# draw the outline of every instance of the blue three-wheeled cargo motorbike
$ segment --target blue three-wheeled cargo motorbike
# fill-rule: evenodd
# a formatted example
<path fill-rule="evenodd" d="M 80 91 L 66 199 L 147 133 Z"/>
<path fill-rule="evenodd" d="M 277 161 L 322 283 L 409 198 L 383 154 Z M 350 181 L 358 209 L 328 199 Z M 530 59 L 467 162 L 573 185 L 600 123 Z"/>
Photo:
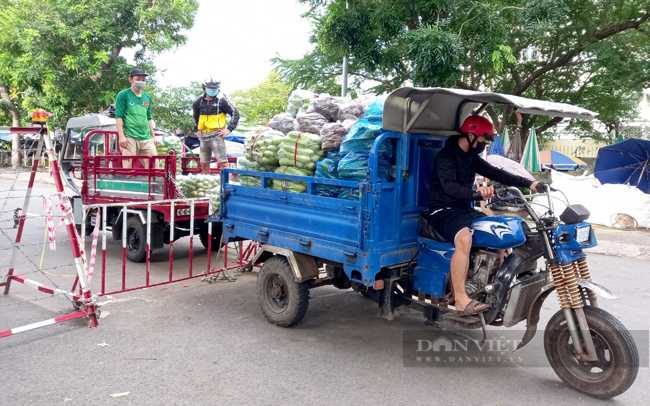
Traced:
<path fill-rule="evenodd" d="M 427 209 L 430 176 L 434 159 L 448 137 L 457 133 L 467 115 L 480 113 L 489 105 L 516 110 L 520 113 L 591 120 L 595 113 L 565 104 L 540 101 L 509 95 L 437 88 L 399 88 L 386 98 L 383 113 L 383 133 L 376 138 L 370 151 L 367 180 L 360 182 L 234 169 L 225 172 L 258 178 L 260 187 L 243 186 L 229 181 L 229 176 L 223 176 L 221 211 L 217 220 L 223 222 L 224 241 L 253 240 L 263 243 L 262 249 L 247 268 L 261 263 L 257 286 L 262 312 L 271 323 L 285 327 L 298 323 L 306 315 L 310 289 L 325 285 L 355 290 L 375 299 L 381 316 L 391 319 L 397 309 L 404 307 L 421 310 L 428 322 L 461 328 L 480 328 L 485 325 L 512 327 L 525 320 L 527 328 L 520 347 L 530 342 L 536 331 L 543 302 L 554 290 L 559 300 L 559 310 L 548 322 L 544 335 L 544 346 L 548 360 L 559 377 L 569 386 L 598 398 L 610 398 L 626 391 L 636 379 L 640 356 L 631 335 L 619 321 L 600 307 L 599 298 L 613 298 L 607 289 L 593 282 L 584 250 L 596 245 L 595 236 L 587 220 L 589 213 L 583 206 L 571 205 L 561 214 L 554 213 L 550 194 L 547 213 L 538 216 L 518 188 L 497 187 L 497 195 L 508 200 L 515 200 L 526 208 L 531 219 L 528 223 L 517 217 L 484 217 L 472 222 L 473 240 L 466 289 L 471 298 L 489 304 L 489 309 L 480 315 L 459 317 L 453 308 L 449 266 L 454 244 L 441 238 L 421 216 Z M 379 155 L 386 143 L 395 151 L 394 175 L 388 180 L 378 174 Z M 301 181 L 306 187 L 305 194 L 270 189 L 270 182 Z M 318 195 L 317 191 L 324 185 L 352 191 L 353 200 Z M 495 250 L 512 250 L 503 262 Z"/>

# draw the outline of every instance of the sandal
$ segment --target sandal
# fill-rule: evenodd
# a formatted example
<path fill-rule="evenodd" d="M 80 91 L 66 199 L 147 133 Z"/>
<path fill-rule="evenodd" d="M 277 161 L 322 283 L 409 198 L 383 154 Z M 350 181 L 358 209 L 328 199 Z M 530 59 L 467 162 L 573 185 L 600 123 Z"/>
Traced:
<path fill-rule="evenodd" d="M 457 313 L 455 314 L 462 315 L 475 315 L 483 312 L 488 310 L 490 308 L 489 304 L 483 303 L 476 300 L 471 300 L 469 304 L 467 305 L 463 311 L 457 311 Z M 483 307 L 478 309 L 476 308 L 481 305 L 485 306 Z"/>

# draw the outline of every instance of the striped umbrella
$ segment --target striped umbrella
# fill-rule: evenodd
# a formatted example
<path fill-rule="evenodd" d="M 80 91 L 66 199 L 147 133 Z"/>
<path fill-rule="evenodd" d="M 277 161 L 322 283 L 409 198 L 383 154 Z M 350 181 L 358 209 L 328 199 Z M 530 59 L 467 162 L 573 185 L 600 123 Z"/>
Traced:
<path fill-rule="evenodd" d="M 553 169 L 561 171 L 566 170 L 586 169 L 587 165 L 585 162 L 571 155 L 552 150 L 540 151 L 540 160 L 542 168 L 547 169 Z"/>
<path fill-rule="evenodd" d="M 520 128 L 516 128 L 512 141 L 507 151 L 507 157 L 515 161 L 520 162 L 522 157 L 522 145 L 521 132 Z"/>
<path fill-rule="evenodd" d="M 538 173 L 541 171 L 540 164 L 540 155 L 538 145 L 536 138 L 536 134 L 534 126 L 530 130 L 529 136 L 524 149 L 523 155 L 520 162 L 530 173 Z"/>
<path fill-rule="evenodd" d="M 509 150 L 510 144 L 510 140 L 507 127 L 506 129 L 505 127 L 504 130 L 502 138 L 502 142 L 503 150 L 507 152 Z"/>

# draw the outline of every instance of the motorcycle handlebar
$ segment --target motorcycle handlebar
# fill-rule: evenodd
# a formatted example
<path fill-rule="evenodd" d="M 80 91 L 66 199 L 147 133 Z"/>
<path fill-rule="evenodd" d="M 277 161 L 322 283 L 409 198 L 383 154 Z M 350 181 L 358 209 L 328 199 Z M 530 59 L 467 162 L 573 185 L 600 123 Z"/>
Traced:
<path fill-rule="evenodd" d="M 500 186 L 494 188 L 494 195 L 497 196 L 505 192 L 508 188 L 509 187 L 504 187 Z M 479 192 L 474 192 L 471 198 L 475 201 L 480 201 L 484 200 L 481 193 Z"/>
<path fill-rule="evenodd" d="M 524 198 L 519 189 L 515 187 L 503 186 L 499 186 L 494 188 L 494 195 L 497 196 L 503 195 L 505 192 L 510 191 L 514 192 L 518 197 Z M 558 191 L 558 190 L 545 183 L 538 183 L 546 190 L 542 191 L 540 189 L 539 193 L 543 193 L 551 191 Z M 474 192 L 471 198 L 475 201 L 480 201 L 484 200 L 480 192 Z"/>

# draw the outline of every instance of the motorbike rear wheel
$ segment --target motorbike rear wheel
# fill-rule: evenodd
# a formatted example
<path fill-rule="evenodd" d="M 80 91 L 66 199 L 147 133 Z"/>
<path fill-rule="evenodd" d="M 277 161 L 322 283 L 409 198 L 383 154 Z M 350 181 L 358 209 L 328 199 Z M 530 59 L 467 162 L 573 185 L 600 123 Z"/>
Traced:
<path fill-rule="evenodd" d="M 274 256 L 264 262 L 258 275 L 257 284 L 257 293 L 262 311 L 267 320 L 273 324 L 283 327 L 290 327 L 300 322 L 307 312 L 309 300 L 308 282 L 296 282 L 293 272 L 286 257 Z"/>
<path fill-rule="evenodd" d="M 558 376 L 569 386 L 579 391 L 599 399 L 608 399 L 624 393 L 634 382 L 638 373 L 639 363 L 639 354 L 635 343 L 631 335 L 618 319 L 602 309 L 585 305 L 584 310 L 598 357 L 598 361 L 580 361 L 576 358 L 573 345 L 563 310 L 558 311 L 550 320 L 545 331 L 544 340 L 545 351 L 550 364 Z"/>

